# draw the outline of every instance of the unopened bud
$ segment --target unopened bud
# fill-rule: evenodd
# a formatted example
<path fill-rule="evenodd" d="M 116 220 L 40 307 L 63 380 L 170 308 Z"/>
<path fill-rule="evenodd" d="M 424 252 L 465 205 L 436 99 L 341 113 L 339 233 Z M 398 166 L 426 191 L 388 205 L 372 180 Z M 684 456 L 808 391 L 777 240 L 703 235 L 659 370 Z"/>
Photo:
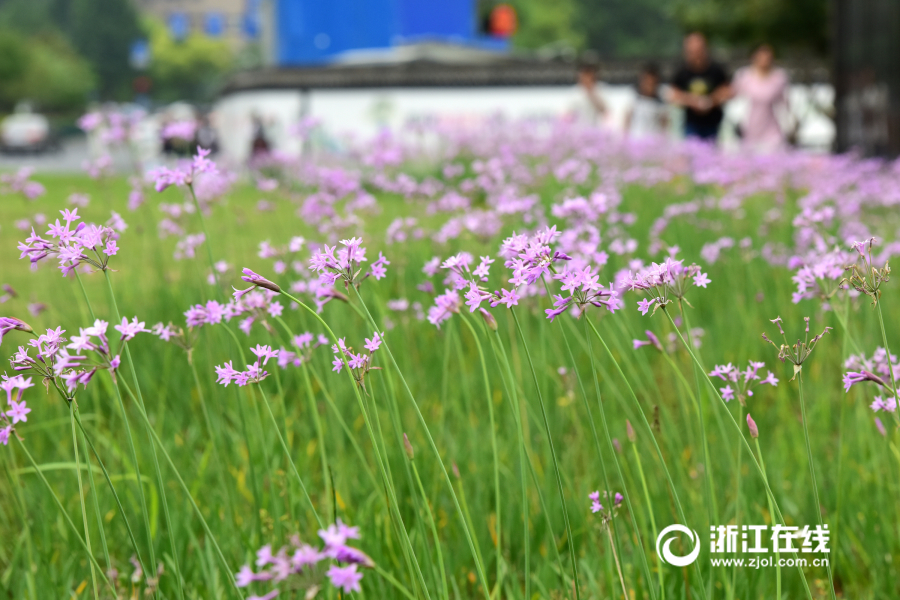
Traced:
<path fill-rule="evenodd" d="M 33 328 L 25 322 L 15 317 L 0 317 L 0 340 L 4 334 L 9 331 L 14 330 L 22 331 L 28 333 L 33 333 Z"/>
<path fill-rule="evenodd" d="M 456 478 L 459 479 L 461 478 L 460 472 L 458 467 L 456 463 L 454 463 L 456 462 L 452 463 L 452 471 Z"/>
<path fill-rule="evenodd" d="M 406 433 L 403 433 L 403 442 L 405 451 L 409 459 L 412 460 L 414 459 L 414 450 L 412 446 Z"/>
<path fill-rule="evenodd" d="M 493 331 L 498 331 L 498 326 L 497 321 L 493 315 L 483 308 L 480 308 L 479 311 L 483 318 L 487 326 Z"/>
<path fill-rule="evenodd" d="M 629 441 L 633 443 L 636 442 L 636 435 L 632 425 L 629 420 L 626 420 L 626 430 Z"/>
<path fill-rule="evenodd" d="M 748 412 L 747 417 L 747 423 L 750 433 L 751 437 L 755 439 L 758 438 L 759 434 L 758 428 L 755 422 L 752 418 Z"/>

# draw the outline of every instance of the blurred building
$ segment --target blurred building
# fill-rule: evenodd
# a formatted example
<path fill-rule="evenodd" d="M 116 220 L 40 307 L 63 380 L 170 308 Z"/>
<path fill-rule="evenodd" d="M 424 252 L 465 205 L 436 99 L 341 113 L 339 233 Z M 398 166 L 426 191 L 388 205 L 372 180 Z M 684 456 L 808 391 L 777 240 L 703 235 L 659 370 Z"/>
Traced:
<path fill-rule="evenodd" d="M 261 20 L 263 0 L 136 0 L 138 8 L 142 13 L 151 15 L 166 23 L 171 36 L 176 39 L 182 39 L 193 33 L 199 33 L 214 38 L 220 38 L 230 42 L 235 46 L 239 46 L 249 41 L 258 40 L 262 33 Z"/>
<path fill-rule="evenodd" d="M 836 148 L 840 151 L 856 149 L 867 155 L 880 155 L 895 156 L 900 154 L 900 51 L 900 3 L 896 0 L 835 0 L 835 19 L 834 76 L 836 99 L 835 103 L 837 126 Z"/>
<path fill-rule="evenodd" d="M 331 0 L 324 2 L 313 0 L 265 0 L 262 9 L 263 28 L 269 63 L 278 66 L 290 66 L 331 62 L 351 53 L 387 53 L 395 47 L 425 42 L 434 42 L 502 51 L 508 47 L 505 37 L 490 37 L 482 34 L 475 0 Z M 502 23 L 502 11 L 497 13 L 499 26 L 514 27 L 515 13 L 506 5 L 506 24 Z"/>

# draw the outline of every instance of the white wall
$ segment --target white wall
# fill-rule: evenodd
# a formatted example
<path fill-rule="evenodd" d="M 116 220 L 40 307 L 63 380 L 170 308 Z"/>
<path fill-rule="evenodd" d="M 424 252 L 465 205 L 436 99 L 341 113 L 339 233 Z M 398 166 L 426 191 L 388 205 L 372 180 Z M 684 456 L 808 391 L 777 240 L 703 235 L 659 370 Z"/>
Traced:
<path fill-rule="evenodd" d="M 327 144 L 341 148 L 349 138 L 368 139 L 386 126 L 395 129 L 411 118 L 433 116 L 445 123 L 474 124 L 497 113 L 513 118 L 566 115 L 587 118 L 590 112 L 583 91 L 576 86 L 566 87 L 407 88 L 316 90 L 305 93 L 297 91 L 253 91 L 236 93 L 223 98 L 216 104 L 214 121 L 219 129 L 224 157 L 237 162 L 244 162 L 249 154 L 252 132 L 252 115 L 260 115 L 266 123 L 267 134 L 275 149 L 291 154 L 299 153 L 300 143 L 290 134 L 290 126 L 305 116 L 314 118 L 320 122 Z M 631 86 L 602 86 L 601 93 L 611 112 L 601 125 L 621 131 L 626 113 L 635 94 Z M 827 150 L 834 136 L 834 127 L 829 119 L 813 111 L 805 120 L 800 133 L 801 144 Z M 806 114 L 809 94 L 814 94 L 821 104 L 831 106 L 833 91 L 830 86 L 822 85 L 811 89 L 794 85 L 790 91 L 794 114 Z M 728 104 L 726 111 L 727 120 L 738 123 L 746 110 L 746 104 L 738 98 Z M 736 145 L 732 127 L 723 127 L 723 145 Z M 673 109 L 673 136 L 677 136 L 679 111 Z"/>

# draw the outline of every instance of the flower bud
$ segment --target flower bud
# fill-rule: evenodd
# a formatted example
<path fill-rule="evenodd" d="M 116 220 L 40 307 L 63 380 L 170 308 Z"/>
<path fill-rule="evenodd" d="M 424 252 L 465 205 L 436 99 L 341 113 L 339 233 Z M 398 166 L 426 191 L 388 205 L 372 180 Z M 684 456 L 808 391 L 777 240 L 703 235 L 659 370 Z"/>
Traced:
<path fill-rule="evenodd" d="M 750 433 L 751 437 L 755 439 L 758 438 L 759 434 L 758 428 L 755 422 L 752 418 L 748 412 L 747 417 L 747 423 Z"/>
<path fill-rule="evenodd" d="M 630 442 L 636 442 L 636 434 L 629 420 L 626 420 L 626 426 L 627 436 Z"/>
<path fill-rule="evenodd" d="M 26 333 L 32 333 L 33 331 L 30 325 L 15 317 L 0 317 L 0 341 L 6 332 L 14 330 L 22 331 Z"/>
<path fill-rule="evenodd" d="M 452 464 L 452 471 L 454 475 L 457 479 L 460 479 L 461 477 L 459 469 L 456 463 L 454 461 Z"/>
<path fill-rule="evenodd" d="M 414 450 L 410 442 L 406 433 L 403 433 L 403 442 L 405 451 L 409 459 L 412 460 L 414 459 Z"/>
<path fill-rule="evenodd" d="M 483 318 L 487 326 L 493 331 L 498 331 L 498 325 L 496 320 L 492 314 L 483 308 L 480 308 L 479 311 Z"/>

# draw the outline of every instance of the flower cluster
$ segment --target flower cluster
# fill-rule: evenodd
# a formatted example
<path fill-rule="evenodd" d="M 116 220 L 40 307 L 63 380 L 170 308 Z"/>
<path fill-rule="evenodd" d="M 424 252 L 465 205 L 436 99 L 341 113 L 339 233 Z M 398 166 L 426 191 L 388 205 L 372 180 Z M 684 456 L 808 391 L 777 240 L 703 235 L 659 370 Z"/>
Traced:
<path fill-rule="evenodd" d="M 40 183 L 29 179 L 35 170 L 30 167 L 22 167 L 14 174 L 4 174 L 0 175 L 0 194 L 7 194 L 20 193 L 28 200 L 34 200 L 41 196 L 45 193 L 45 187 Z"/>
<path fill-rule="evenodd" d="M 26 406 L 26 402 L 21 398 L 25 389 L 33 387 L 32 378 L 24 378 L 21 374 L 10 377 L 4 374 L 0 383 L 0 390 L 5 391 L 7 396 L 6 401 L 9 410 L 5 411 L 0 410 L 0 444 L 7 445 L 17 423 L 22 422 L 27 422 L 27 416 L 32 410 Z M 18 390 L 14 397 L 13 390 Z"/>
<path fill-rule="evenodd" d="M 50 256 L 55 256 L 59 261 L 59 266 L 64 276 L 68 275 L 82 263 L 86 263 L 100 270 L 106 270 L 110 257 L 118 253 L 117 241 L 119 232 L 126 230 L 127 226 L 118 214 L 113 212 L 110 220 L 103 226 L 81 222 L 73 229 L 71 224 L 80 219 L 76 209 L 72 211 L 65 209 L 60 212 L 65 223 L 63 226 L 57 218 L 55 224 L 50 224 L 46 235 L 50 235 L 53 241 L 47 240 L 38 236 L 32 227 L 31 234 L 25 241 L 19 243 L 18 248 L 21 252 L 20 259 L 28 257 L 34 270 L 40 261 Z"/>
<path fill-rule="evenodd" d="M 344 366 L 345 359 L 357 384 L 365 390 L 364 379 L 370 370 L 380 370 L 380 367 L 372 367 L 372 358 L 374 354 L 380 347 L 383 341 L 383 334 L 376 331 L 371 338 L 365 338 L 364 346 L 368 353 L 354 353 L 351 346 L 346 346 L 344 338 L 339 339 L 337 343 L 332 345 L 332 351 L 335 356 L 332 362 L 334 372 L 340 372 Z"/>
<path fill-rule="evenodd" d="M 882 283 L 889 281 L 890 269 L 888 260 L 884 260 L 884 266 L 880 269 L 876 267 L 872 254 L 872 248 L 876 241 L 873 237 L 861 242 L 855 242 L 852 247 L 858 252 L 858 260 L 849 266 L 850 276 L 845 279 L 855 290 L 871 297 L 873 305 L 877 304 L 881 294 L 880 289 Z"/>
<path fill-rule="evenodd" d="M 773 345 L 778 351 L 778 357 L 783 363 L 787 360 L 794 365 L 794 376 L 791 378 L 791 382 L 800 371 L 802 364 L 809 356 L 817 344 L 832 328 L 826 326 L 822 333 L 816 335 L 809 339 L 809 334 L 810 318 L 805 316 L 804 320 L 806 324 L 805 331 L 805 337 L 803 341 L 798 339 L 793 345 L 789 344 L 781 324 L 782 320 L 780 316 L 770 321 L 776 324 L 782 336 L 784 343 L 779 346 L 767 337 L 764 332 L 762 335 L 763 340 Z"/>
<path fill-rule="evenodd" d="M 280 317 L 285 307 L 276 300 L 278 294 L 268 289 L 256 290 L 250 289 L 242 291 L 242 295 L 224 304 L 214 300 L 192 306 L 184 314 L 188 328 L 195 328 L 205 325 L 213 325 L 223 322 L 228 322 L 237 317 L 244 316 L 237 326 L 248 336 L 254 323 L 261 323 L 265 329 L 271 333 L 274 329 L 268 321 L 269 317 Z"/>
<path fill-rule="evenodd" d="M 113 376 L 121 363 L 120 354 L 112 355 L 106 334 L 108 326 L 107 322 L 97 319 L 91 327 L 79 329 L 79 334 L 68 339 L 64 337 L 62 328 L 48 329 L 46 333 L 28 341 L 30 348 L 19 346 L 18 352 L 9 360 L 15 371 L 35 373 L 48 385 L 52 384 L 64 398 L 71 401 L 79 384 L 86 387 L 98 370 L 107 369 Z M 148 331 L 136 317 L 130 322 L 123 317 L 121 324 L 113 326 L 121 335 L 121 341 L 123 345 L 139 333 Z M 89 357 L 82 352 L 91 352 L 97 362 L 88 362 Z M 28 354 L 32 347 L 37 350 L 35 358 Z M 74 350 L 76 354 L 70 354 L 68 350 Z"/>
<path fill-rule="evenodd" d="M 319 274 L 319 283 L 325 286 L 332 286 L 339 280 L 343 280 L 346 286 L 354 285 L 358 287 L 362 280 L 370 276 L 378 280 L 386 275 L 385 266 L 391 264 L 379 251 L 379 256 L 369 267 L 365 274 L 360 278 L 362 272 L 361 263 L 367 262 L 366 253 L 366 248 L 362 246 L 363 238 L 355 237 L 339 241 L 343 248 L 329 247 L 326 243 L 320 251 L 314 253 L 309 262 L 311 268 Z"/>
<path fill-rule="evenodd" d="M 247 371 L 237 371 L 232 366 L 232 361 L 225 362 L 222 366 L 216 366 L 215 369 L 217 377 L 217 382 L 226 387 L 233 382 L 242 387 L 250 383 L 258 383 L 265 379 L 269 373 L 261 368 L 267 364 L 269 359 L 278 357 L 280 352 L 272 350 L 270 346 L 258 345 L 250 350 L 258 358 L 255 362 L 247 366 Z"/>
<path fill-rule="evenodd" d="M 582 269 L 568 269 L 560 273 L 554 274 L 552 278 L 562 282 L 561 291 L 568 292 L 569 296 L 561 295 L 554 295 L 554 308 L 545 310 L 548 319 L 552 321 L 572 306 L 577 306 L 579 313 L 588 305 L 598 307 L 604 307 L 612 313 L 621 308 L 622 304 L 612 282 L 606 290 L 599 282 L 599 275 L 591 273 L 592 268 L 589 264 Z"/>
<path fill-rule="evenodd" d="M 361 591 L 360 583 L 364 575 L 358 568 L 374 568 L 375 562 L 362 551 L 349 545 L 349 540 L 360 539 L 359 528 L 347 526 L 338 518 L 337 523 L 317 532 L 324 545 L 320 548 L 302 542 L 297 535 L 292 537 L 290 546 L 282 547 L 275 553 L 269 544 L 257 551 L 255 565 L 259 569 L 255 571 L 246 563 L 235 576 L 237 587 L 243 588 L 258 582 L 267 582 L 280 585 L 261 596 L 251 596 L 258 600 L 270 600 L 278 596 L 281 590 L 302 591 L 301 597 L 311 600 L 322 590 L 326 579 L 335 588 L 346 594 Z"/>
<path fill-rule="evenodd" d="M 327 346 L 329 343 L 328 338 L 322 334 L 316 336 L 310 332 L 306 332 L 294 336 L 291 341 L 296 351 L 290 351 L 282 347 L 278 352 L 278 367 L 285 368 L 290 365 L 298 367 L 311 359 L 312 352 L 317 348 L 321 346 Z"/>
<path fill-rule="evenodd" d="M 736 397 L 742 405 L 746 406 L 746 399 L 754 394 L 752 386 L 768 384 L 776 387 L 779 381 L 770 370 L 765 378 L 761 378 L 758 371 L 766 365 L 762 362 L 749 361 L 747 368 L 742 371 L 731 363 L 717 366 L 708 374 L 712 377 L 717 377 L 727 382 L 726 386 L 720 389 L 722 399 L 728 402 Z M 730 385 L 734 383 L 734 388 Z"/>
<path fill-rule="evenodd" d="M 629 271 L 623 285 L 632 291 L 644 291 L 648 293 L 648 297 L 641 300 L 638 304 L 638 308 L 643 316 L 652 308 L 654 314 L 657 309 L 665 307 L 673 298 L 686 301 L 685 296 L 690 284 L 699 287 L 705 288 L 711 281 L 698 265 L 694 264 L 685 267 L 682 260 L 675 260 L 671 257 L 667 257 L 662 263 L 653 263 L 648 267 L 644 268 L 633 274 Z"/>
<path fill-rule="evenodd" d="M 591 502 L 590 510 L 594 514 L 599 514 L 602 526 L 608 525 L 616 515 L 617 511 L 624 499 L 621 493 L 616 492 L 615 494 L 605 491 L 602 494 L 605 502 L 612 502 L 605 508 L 601 502 L 601 491 L 594 491 L 588 495 Z"/>
<path fill-rule="evenodd" d="M 853 255 L 836 247 L 833 251 L 822 253 L 814 253 L 809 260 L 799 261 L 798 270 L 792 278 L 798 288 L 792 296 L 792 300 L 795 304 L 804 299 L 819 298 L 826 300 L 832 297 L 841 287 L 845 270 L 850 268 L 854 261 Z"/>
<path fill-rule="evenodd" d="M 212 151 L 198 146 L 197 153 L 190 162 L 174 169 L 162 166 L 148 173 L 148 177 L 154 181 L 154 187 L 157 192 L 161 192 L 170 186 L 180 187 L 184 186 L 193 187 L 197 175 L 204 173 L 213 175 L 219 173 L 216 164 L 207 158 Z"/>

